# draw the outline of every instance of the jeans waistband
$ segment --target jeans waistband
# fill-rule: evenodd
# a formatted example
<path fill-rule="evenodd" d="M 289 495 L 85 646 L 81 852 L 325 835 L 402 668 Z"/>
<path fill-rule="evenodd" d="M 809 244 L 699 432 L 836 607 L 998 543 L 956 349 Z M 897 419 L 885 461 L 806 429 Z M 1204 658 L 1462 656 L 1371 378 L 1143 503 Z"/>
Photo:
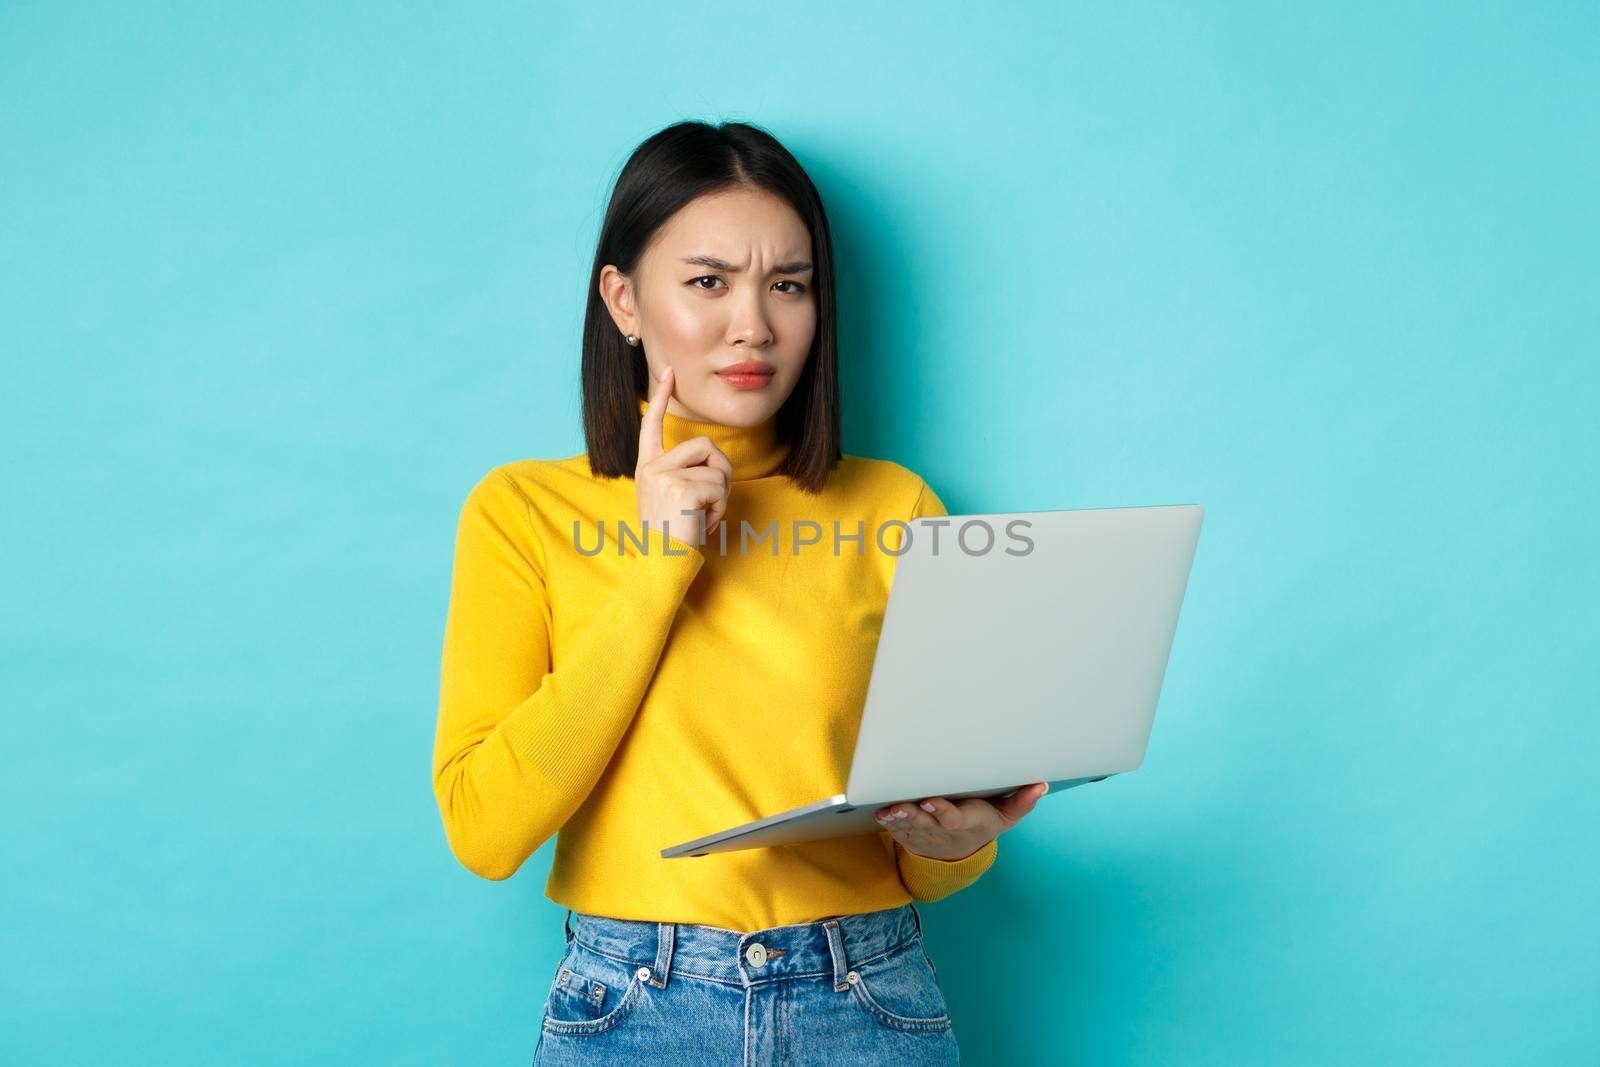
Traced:
<path fill-rule="evenodd" d="M 567 910 L 566 940 L 627 964 L 650 968 L 649 983 L 664 989 L 673 973 L 740 985 L 750 985 L 795 978 L 828 976 L 837 992 L 847 990 L 851 968 L 892 953 L 921 935 L 920 913 L 909 903 L 891 909 L 846 915 L 814 922 L 781 926 L 745 933 L 713 926 L 618 919 Z"/>

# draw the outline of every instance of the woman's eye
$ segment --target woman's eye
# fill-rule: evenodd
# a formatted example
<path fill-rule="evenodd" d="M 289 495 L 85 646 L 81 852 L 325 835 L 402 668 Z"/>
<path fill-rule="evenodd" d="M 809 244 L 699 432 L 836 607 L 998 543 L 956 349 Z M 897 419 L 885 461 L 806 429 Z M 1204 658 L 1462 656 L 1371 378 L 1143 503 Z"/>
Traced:
<path fill-rule="evenodd" d="M 786 285 L 791 285 L 796 287 L 791 291 L 795 296 L 805 292 L 805 288 L 804 284 L 788 280 L 784 280 L 775 284 Z"/>
<path fill-rule="evenodd" d="M 720 279 L 714 276 L 704 276 L 693 279 L 691 279 L 690 284 L 701 288 L 707 288 L 704 286 L 697 284 L 703 281 L 720 281 Z"/>

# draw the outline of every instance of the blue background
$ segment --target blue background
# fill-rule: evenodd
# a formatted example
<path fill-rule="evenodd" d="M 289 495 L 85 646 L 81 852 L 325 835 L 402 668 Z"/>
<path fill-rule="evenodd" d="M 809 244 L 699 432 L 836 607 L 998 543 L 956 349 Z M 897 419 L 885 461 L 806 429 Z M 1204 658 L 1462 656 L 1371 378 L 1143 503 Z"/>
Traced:
<path fill-rule="evenodd" d="M 1600 17 L 1593 5 L 1117 5 L 1096 11 L 1025 5 L 269 5 L 8 3 L 0 11 L 0 430 L 6 474 L 0 1056 L 6 1063 L 526 1063 L 561 940 L 562 909 L 542 896 L 550 845 L 505 884 L 475 879 L 449 855 L 430 788 L 430 757 L 455 518 L 468 487 L 498 462 L 579 453 L 578 340 L 589 258 L 610 179 L 638 141 L 680 117 L 756 121 L 791 146 L 824 192 L 839 243 L 848 451 L 898 460 L 929 478 L 953 512 L 1200 501 L 1208 513 L 1147 761 L 1137 774 L 1051 799 L 1002 842 L 1001 861 L 974 887 L 924 911 L 970 1064 L 1595 1063 L 1600 996 L 1596 637 L 1597 75 Z"/>

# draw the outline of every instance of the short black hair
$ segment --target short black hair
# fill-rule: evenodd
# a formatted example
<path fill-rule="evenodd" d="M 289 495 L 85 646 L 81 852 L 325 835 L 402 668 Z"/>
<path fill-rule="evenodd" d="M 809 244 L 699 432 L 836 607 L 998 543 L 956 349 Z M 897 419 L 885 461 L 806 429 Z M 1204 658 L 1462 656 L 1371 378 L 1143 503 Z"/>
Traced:
<path fill-rule="evenodd" d="M 799 380 L 776 416 L 777 440 L 790 444 L 788 454 L 775 472 L 808 493 L 819 493 L 841 455 L 841 409 L 838 378 L 835 276 L 830 232 L 820 196 L 800 163 L 768 132 L 747 123 L 684 121 L 664 128 L 640 143 L 619 172 L 600 231 L 589 286 L 583 331 L 581 379 L 584 428 L 591 472 L 604 477 L 633 476 L 637 466 L 639 427 L 638 401 L 649 396 L 648 366 L 640 350 L 625 343 L 599 292 L 600 272 L 608 263 L 631 274 L 656 231 L 686 204 L 701 196 L 737 188 L 759 189 L 778 195 L 791 205 L 810 232 L 817 317 L 814 340 Z"/>

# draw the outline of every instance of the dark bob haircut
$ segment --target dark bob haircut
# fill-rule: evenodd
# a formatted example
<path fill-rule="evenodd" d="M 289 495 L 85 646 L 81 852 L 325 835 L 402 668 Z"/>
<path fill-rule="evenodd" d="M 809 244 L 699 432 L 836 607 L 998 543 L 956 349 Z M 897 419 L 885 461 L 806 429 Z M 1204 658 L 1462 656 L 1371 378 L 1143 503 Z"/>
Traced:
<path fill-rule="evenodd" d="M 771 192 L 791 204 L 809 231 L 814 269 L 812 287 L 818 304 L 815 336 L 801 375 L 776 417 L 776 434 L 790 449 L 777 471 L 807 493 L 819 493 L 841 454 L 841 409 L 838 383 L 835 277 L 830 232 L 821 199 L 804 169 L 772 135 L 749 124 L 684 121 L 665 128 L 640 144 L 619 172 L 601 228 L 591 274 L 584 323 L 581 372 L 584 428 L 591 472 L 607 478 L 635 475 L 640 427 L 638 401 L 649 397 L 648 366 L 641 349 L 627 345 L 599 293 L 600 272 L 608 263 L 631 275 L 655 232 L 686 204 L 701 196 L 741 187 Z"/>

